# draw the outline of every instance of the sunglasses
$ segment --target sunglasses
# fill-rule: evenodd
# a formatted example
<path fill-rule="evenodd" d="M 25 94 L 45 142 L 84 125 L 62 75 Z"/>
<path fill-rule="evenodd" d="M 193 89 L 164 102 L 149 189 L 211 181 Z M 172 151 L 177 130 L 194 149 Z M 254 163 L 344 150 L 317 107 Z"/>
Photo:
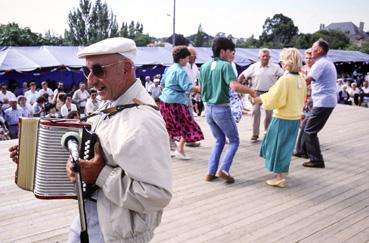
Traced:
<path fill-rule="evenodd" d="M 83 73 L 87 80 L 89 76 L 92 73 L 95 77 L 100 78 L 104 77 L 105 73 L 104 69 L 110 66 L 112 66 L 120 63 L 124 61 L 123 60 L 113 63 L 104 65 L 98 64 L 93 64 L 90 70 L 88 67 L 84 66 L 82 68 Z"/>

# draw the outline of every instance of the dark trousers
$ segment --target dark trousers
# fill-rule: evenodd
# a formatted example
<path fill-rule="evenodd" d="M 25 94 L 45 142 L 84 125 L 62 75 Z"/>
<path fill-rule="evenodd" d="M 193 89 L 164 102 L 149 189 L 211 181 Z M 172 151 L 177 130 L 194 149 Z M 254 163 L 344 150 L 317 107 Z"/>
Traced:
<path fill-rule="evenodd" d="M 314 107 L 310 116 L 306 120 L 305 128 L 302 131 L 302 135 L 301 142 L 302 150 L 306 152 L 311 162 L 324 163 L 323 157 L 321 153 L 319 140 L 317 135 L 319 131 L 323 128 L 327 121 L 334 108 L 318 107 Z"/>
<path fill-rule="evenodd" d="M 306 116 L 302 122 L 301 125 L 299 134 L 297 139 L 296 144 L 295 152 L 299 154 L 306 154 L 306 152 L 302 146 L 302 135 L 304 134 L 303 132 L 305 128 L 307 121 L 308 116 Z"/>

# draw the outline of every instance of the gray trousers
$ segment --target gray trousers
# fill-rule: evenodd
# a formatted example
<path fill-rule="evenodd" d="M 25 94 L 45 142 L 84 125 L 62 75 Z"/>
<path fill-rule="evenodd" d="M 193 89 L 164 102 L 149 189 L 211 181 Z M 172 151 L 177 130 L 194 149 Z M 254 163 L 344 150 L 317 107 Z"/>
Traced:
<path fill-rule="evenodd" d="M 100 229 L 97 212 L 97 203 L 90 200 L 85 200 L 85 206 L 87 225 L 87 229 L 90 243 L 104 243 L 103 237 Z M 68 243 L 79 243 L 80 241 L 80 220 L 79 215 L 78 215 L 73 222 L 70 228 Z M 76 205 L 77 207 L 77 202 Z"/>
<path fill-rule="evenodd" d="M 253 116 L 253 136 L 259 136 L 260 131 L 261 109 L 261 104 L 254 104 L 253 107 L 252 118 Z M 264 128 L 266 132 L 267 130 L 269 125 L 272 119 L 273 111 L 271 110 L 265 110 Z M 266 93 L 266 91 L 256 91 L 256 95 L 258 96 L 264 93 Z"/>
<path fill-rule="evenodd" d="M 318 107 L 313 107 L 311 115 L 307 116 L 305 128 L 301 130 L 302 134 L 301 142 L 302 150 L 306 152 L 311 162 L 322 163 L 325 162 L 321 153 L 319 140 L 317 135 L 319 131 L 323 128 L 327 121 L 334 108 Z"/>

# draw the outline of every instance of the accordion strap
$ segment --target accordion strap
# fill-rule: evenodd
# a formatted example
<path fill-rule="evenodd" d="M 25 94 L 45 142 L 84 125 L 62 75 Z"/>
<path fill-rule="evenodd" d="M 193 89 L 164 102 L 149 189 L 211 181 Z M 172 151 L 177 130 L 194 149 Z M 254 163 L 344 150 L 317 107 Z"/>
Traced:
<path fill-rule="evenodd" d="M 135 107 L 142 105 L 148 106 L 156 110 L 160 110 L 159 109 L 157 106 L 149 104 L 144 103 L 140 100 L 135 98 L 132 100 L 133 102 L 134 103 L 122 105 L 118 105 L 114 107 L 110 107 L 93 113 L 80 119 L 81 121 L 85 121 L 89 118 L 93 117 L 102 113 L 108 115 L 109 117 L 114 115 L 119 112 L 125 109 Z"/>

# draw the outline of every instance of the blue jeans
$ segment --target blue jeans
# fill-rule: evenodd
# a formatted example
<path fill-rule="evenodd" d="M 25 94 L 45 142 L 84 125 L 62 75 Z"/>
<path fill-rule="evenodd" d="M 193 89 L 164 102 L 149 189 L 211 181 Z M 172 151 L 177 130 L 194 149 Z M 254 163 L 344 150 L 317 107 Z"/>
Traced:
<path fill-rule="evenodd" d="M 237 126 L 232 116 L 230 106 L 214 105 L 206 105 L 206 118 L 216 142 L 211 154 L 208 165 L 208 174 L 215 175 L 217 170 L 219 166 L 219 161 L 226 141 L 224 137 L 227 137 L 229 141 L 228 149 L 225 155 L 223 163 L 219 169 L 229 172 L 234 157 L 240 143 Z"/>

